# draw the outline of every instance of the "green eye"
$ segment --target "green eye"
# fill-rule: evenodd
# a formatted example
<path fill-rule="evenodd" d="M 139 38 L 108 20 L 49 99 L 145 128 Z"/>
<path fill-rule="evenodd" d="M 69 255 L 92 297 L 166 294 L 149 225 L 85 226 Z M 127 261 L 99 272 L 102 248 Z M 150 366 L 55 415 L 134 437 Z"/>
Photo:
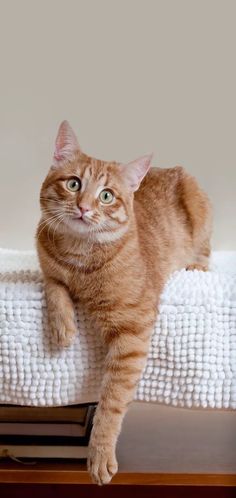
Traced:
<path fill-rule="evenodd" d="M 102 191 L 101 192 L 99 196 L 100 199 L 102 203 L 106 204 L 110 204 L 113 201 L 114 197 L 113 193 L 109 190 L 106 190 L 106 189 Z"/>
<path fill-rule="evenodd" d="M 81 182 L 78 177 L 77 179 L 76 177 L 74 178 L 72 178 L 67 181 L 66 186 L 69 191 L 75 192 L 80 190 L 81 188 Z"/>

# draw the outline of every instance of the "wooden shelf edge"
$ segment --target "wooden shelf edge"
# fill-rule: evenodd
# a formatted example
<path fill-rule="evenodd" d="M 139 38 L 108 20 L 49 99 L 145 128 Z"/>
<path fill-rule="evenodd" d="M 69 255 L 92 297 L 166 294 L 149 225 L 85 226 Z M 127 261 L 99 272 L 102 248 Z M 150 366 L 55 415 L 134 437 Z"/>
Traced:
<path fill-rule="evenodd" d="M 192 486 L 223 486 L 236 487 L 236 475 L 228 474 L 176 474 L 164 473 L 160 474 L 154 473 L 141 473 L 129 472 L 125 473 L 121 472 L 114 477 L 111 484 L 116 485 L 122 484 L 133 485 Z M 90 477 L 87 471 L 79 470 L 45 469 L 33 469 L 0 468 L 0 483 L 12 483 L 25 484 L 29 483 L 46 484 L 92 484 Z"/>

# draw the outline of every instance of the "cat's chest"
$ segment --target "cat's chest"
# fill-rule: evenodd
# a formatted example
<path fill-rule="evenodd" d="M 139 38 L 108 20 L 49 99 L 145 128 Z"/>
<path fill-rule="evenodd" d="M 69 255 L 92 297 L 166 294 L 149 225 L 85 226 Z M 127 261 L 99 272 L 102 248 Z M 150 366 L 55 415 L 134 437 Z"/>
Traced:
<path fill-rule="evenodd" d="M 99 299 L 103 299 L 112 294 L 112 284 L 110 278 L 107 278 L 107 274 L 92 266 L 92 263 L 90 267 L 85 267 L 81 264 L 77 264 L 68 276 L 66 283 L 72 298 L 73 299 L 80 302 L 84 304 L 95 303 Z"/>
<path fill-rule="evenodd" d="M 92 299 L 99 293 L 99 294 L 103 293 L 103 290 L 108 289 L 110 278 L 108 278 L 107 272 L 103 270 L 103 265 L 99 259 L 92 256 L 88 253 L 78 252 L 76 255 L 70 253 L 63 257 L 63 265 L 58 270 L 61 274 L 61 279 L 68 288 L 72 298 L 85 301 Z"/>
<path fill-rule="evenodd" d="M 71 250 L 64 254 L 64 261 L 66 269 L 63 274 L 65 278 L 64 282 L 67 287 L 72 298 L 73 299 L 89 306 L 99 305 L 100 301 L 112 304 L 117 301 L 121 302 L 127 294 L 129 288 L 133 288 L 133 293 L 142 285 L 139 268 L 141 267 L 141 261 L 138 261 L 135 251 L 128 251 L 128 254 L 116 250 L 112 247 L 104 249 L 99 247 L 92 250 L 83 251 L 77 250 L 75 255 Z"/>

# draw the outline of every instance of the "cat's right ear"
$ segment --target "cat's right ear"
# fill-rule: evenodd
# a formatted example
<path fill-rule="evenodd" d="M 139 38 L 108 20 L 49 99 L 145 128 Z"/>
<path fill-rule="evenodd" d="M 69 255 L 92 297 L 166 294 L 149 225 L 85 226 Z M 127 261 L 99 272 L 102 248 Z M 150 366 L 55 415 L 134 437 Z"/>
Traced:
<path fill-rule="evenodd" d="M 52 168 L 56 168 L 65 164 L 65 162 L 73 160 L 76 154 L 80 149 L 76 136 L 73 130 L 67 121 L 63 121 L 60 126 L 58 132 L 56 139 L 55 145 L 55 149 L 53 159 L 53 163 Z"/>

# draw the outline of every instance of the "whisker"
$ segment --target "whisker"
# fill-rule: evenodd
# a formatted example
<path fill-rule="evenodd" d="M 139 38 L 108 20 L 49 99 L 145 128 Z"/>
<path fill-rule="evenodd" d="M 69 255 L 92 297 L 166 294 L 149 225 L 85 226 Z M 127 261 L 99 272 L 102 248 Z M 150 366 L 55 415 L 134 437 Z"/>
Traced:
<path fill-rule="evenodd" d="M 64 215 L 61 215 L 61 220 L 60 218 L 57 224 L 55 222 L 55 225 L 53 233 L 53 245 L 55 248 L 55 233 L 57 229 L 58 229 L 60 224 L 64 219 Z"/>
<path fill-rule="evenodd" d="M 72 207 L 68 205 L 63 205 L 61 208 L 57 206 L 58 207 L 46 207 L 42 206 L 41 208 L 43 212 L 51 214 L 53 211 L 53 213 L 62 212 L 62 211 L 65 212 L 65 211 L 72 214 L 74 213 L 73 207 Z"/>
<path fill-rule="evenodd" d="M 47 238 L 50 243 L 50 239 L 49 235 L 50 231 L 57 222 L 58 220 L 58 218 L 55 219 L 49 223 L 49 225 L 47 227 Z"/>
<path fill-rule="evenodd" d="M 47 215 L 48 214 L 54 214 L 61 213 L 62 211 L 62 209 L 61 208 L 53 209 L 48 209 L 42 208 L 42 212 Z"/>
<path fill-rule="evenodd" d="M 41 222 L 40 220 L 39 227 L 42 223 L 43 224 L 58 216 L 60 214 L 58 213 L 52 214 L 51 212 L 52 216 L 48 217 L 47 218 L 42 220 Z"/>
<path fill-rule="evenodd" d="M 64 215 L 62 214 L 57 218 L 50 222 L 50 223 L 47 228 L 47 237 L 49 241 L 49 233 L 53 228 L 54 226 L 53 237 L 53 245 L 55 248 L 55 232 L 58 227 L 63 220 L 64 219 Z"/>
<path fill-rule="evenodd" d="M 39 233 L 38 232 L 38 237 L 39 237 L 42 231 L 48 226 L 50 226 L 50 224 L 60 218 L 60 215 L 58 214 L 55 215 L 45 220 L 40 223 L 39 224 L 39 228 L 42 224 L 43 225 Z"/>
<path fill-rule="evenodd" d="M 64 204 L 68 201 L 60 200 L 60 201 L 57 199 L 50 197 L 52 198 L 40 196 L 40 200 L 44 200 L 57 203 L 61 205 L 62 204 Z"/>
<path fill-rule="evenodd" d="M 73 208 L 72 208 L 68 206 L 67 207 L 59 208 L 50 208 L 52 209 L 46 208 L 42 208 L 42 213 L 46 215 L 62 214 L 65 213 L 69 215 L 72 214 L 70 215 L 74 214 Z"/>

